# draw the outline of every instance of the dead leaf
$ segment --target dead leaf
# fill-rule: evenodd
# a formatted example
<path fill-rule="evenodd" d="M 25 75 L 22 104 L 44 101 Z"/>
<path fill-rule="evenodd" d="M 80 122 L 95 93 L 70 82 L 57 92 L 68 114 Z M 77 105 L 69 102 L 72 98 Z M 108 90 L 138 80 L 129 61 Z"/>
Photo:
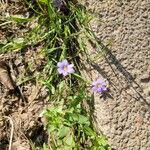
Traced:
<path fill-rule="evenodd" d="M 4 61 L 0 61 L 0 81 L 4 86 L 10 90 L 14 90 L 15 88 L 15 86 L 11 76 L 9 67 Z"/>

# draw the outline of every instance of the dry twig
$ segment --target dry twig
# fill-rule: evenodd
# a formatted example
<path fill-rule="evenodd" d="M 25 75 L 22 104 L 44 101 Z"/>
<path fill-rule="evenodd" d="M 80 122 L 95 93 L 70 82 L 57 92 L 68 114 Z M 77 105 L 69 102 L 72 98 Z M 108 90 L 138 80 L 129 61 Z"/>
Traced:
<path fill-rule="evenodd" d="M 3 116 L 3 118 L 7 119 L 7 121 L 8 119 L 11 125 L 11 130 L 9 142 L 9 149 L 7 150 L 11 150 L 12 146 L 12 142 L 14 130 L 14 125 L 12 119 L 8 116 Z"/>

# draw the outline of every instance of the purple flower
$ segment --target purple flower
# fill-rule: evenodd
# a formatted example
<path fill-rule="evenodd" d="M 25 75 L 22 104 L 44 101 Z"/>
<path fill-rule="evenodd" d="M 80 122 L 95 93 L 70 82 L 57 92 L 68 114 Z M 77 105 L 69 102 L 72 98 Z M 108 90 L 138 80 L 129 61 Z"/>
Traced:
<path fill-rule="evenodd" d="M 103 80 L 99 79 L 98 79 L 92 83 L 92 89 L 94 92 L 101 93 L 101 94 L 107 91 L 106 84 Z"/>
<path fill-rule="evenodd" d="M 73 68 L 75 66 L 73 64 L 69 64 L 67 60 L 63 60 L 63 61 L 57 63 L 57 65 L 58 69 L 57 69 L 60 75 L 61 73 L 64 77 L 65 76 L 69 74 L 71 74 L 75 72 Z"/>

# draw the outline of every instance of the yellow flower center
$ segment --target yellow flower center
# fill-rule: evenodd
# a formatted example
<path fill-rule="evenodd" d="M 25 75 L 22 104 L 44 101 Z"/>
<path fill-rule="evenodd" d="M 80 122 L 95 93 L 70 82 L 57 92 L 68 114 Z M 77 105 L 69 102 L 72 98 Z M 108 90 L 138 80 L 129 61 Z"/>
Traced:
<path fill-rule="evenodd" d="M 97 84 L 97 88 L 100 88 L 101 86 L 101 84 Z"/>
<path fill-rule="evenodd" d="M 64 66 L 64 71 L 67 71 L 67 66 Z"/>

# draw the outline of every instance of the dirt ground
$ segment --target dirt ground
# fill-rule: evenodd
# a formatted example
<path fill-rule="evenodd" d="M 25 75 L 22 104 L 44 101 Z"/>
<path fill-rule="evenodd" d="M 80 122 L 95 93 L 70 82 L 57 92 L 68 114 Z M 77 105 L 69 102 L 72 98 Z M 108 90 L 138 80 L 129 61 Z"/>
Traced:
<path fill-rule="evenodd" d="M 17 145 L 22 146 L 22 148 L 30 149 L 31 144 L 28 139 L 30 139 L 34 142 L 38 144 L 43 144 L 44 141 L 42 141 L 46 135 L 46 131 L 44 131 L 44 128 L 39 116 L 40 114 L 43 110 L 47 103 L 48 99 L 48 95 L 46 89 L 41 85 L 39 83 L 36 79 L 36 77 L 38 73 L 37 69 L 40 64 L 34 66 L 36 71 L 32 70 L 32 72 L 31 73 L 28 67 L 28 63 L 34 60 L 34 56 L 36 53 L 36 51 L 32 51 L 30 50 L 26 52 L 25 53 L 25 57 L 20 53 L 15 53 L 10 57 L 4 55 L 0 55 L 0 59 L 6 61 L 4 62 L 9 62 L 6 64 L 11 64 L 12 62 L 12 70 L 10 70 L 10 74 L 12 77 L 15 76 L 17 80 L 13 79 L 17 85 L 18 85 L 19 89 L 14 89 L 10 91 L 7 87 L 6 89 L 1 83 L 0 88 L 0 113 L 3 117 L 2 119 L 1 117 L 0 128 L 0 146 L 6 144 L 6 146 L 9 142 L 9 139 L 11 131 L 13 125 L 14 127 L 14 133 L 13 137 L 14 137 L 13 143 L 17 146 L 14 150 L 18 150 L 22 149 L 17 147 L 19 146 Z M 14 124 L 10 125 L 9 117 L 11 119 L 13 123 Z M 12 84 L 10 83 L 9 82 L 9 76 L 7 80 L 8 81 L 7 85 Z M 27 147 L 23 146 L 23 143 L 25 143 Z M 8 76 L 7 75 L 2 77 L 4 78 Z M 34 78 L 33 76 L 31 77 L 30 75 L 34 75 Z M 23 81 L 24 78 L 27 81 Z M 10 116 L 7 118 L 4 116 Z M 0 149 L 5 149 L 4 147 Z"/>
<path fill-rule="evenodd" d="M 94 0 L 90 0 L 85 2 L 86 7 L 94 14 L 99 17 L 99 20 L 96 19 L 91 23 L 94 31 L 96 32 L 98 37 L 102 40 L 105 47 L 108 51 L 107 57 L 93 62 L 92 67 L 88 67 L 92 70 L 90 74 L 92 79 L 94 79 L 101 76 L 107 79 L 109 83 L 109 95 L 105 99 L 95 95 L 94 113 L 97 123 L 99 130 L 103 132 L 107 136 L 112 147 L 117 150 L 149 150 L 150 146 L 150 75 L 150 1 L 146 0 L 132 0 L 134 1 L 126 0 L 122 1 L 118 0 L 100 1 Z"/>
<path fill-rule="evenodd" d="M 7 54 L 0 54 L 0 150 L 7 150 L 10 143 L 11 134 L 13 134 L 12 150 L 29 150 L 33 146 L 33 142 L 35 142 L 35 147 L 42 146 L 44 142 L 46 142 L 47 137 L 47 133 L 44 129 L 43 124 L 39 116 L 42 111 L 47 104 L 48 98 L 47 90 L 41 85 L 37 79 L 40 71 L 42 71 L 45 61 L 39 52 L 40 50 L 40 46 L 35 47 L 37 48 L 30 47 L 22 51 L 18 51 Z M 26 7 L 22 1 L 8 1 L 8 3 L 0 3 L 0 8 L 1 20 L 3 20 L 3 17 L 7 15 L 21 15 L 25 16 L 30 14 L 27 11 Z M 20 26 L 8 24 L 0 27 L 0 42 L 4 43 L 6 39 L 18 37 L 23 33 L 22 31 L 26 29 L 28 25 L 26 26 Z"/>

